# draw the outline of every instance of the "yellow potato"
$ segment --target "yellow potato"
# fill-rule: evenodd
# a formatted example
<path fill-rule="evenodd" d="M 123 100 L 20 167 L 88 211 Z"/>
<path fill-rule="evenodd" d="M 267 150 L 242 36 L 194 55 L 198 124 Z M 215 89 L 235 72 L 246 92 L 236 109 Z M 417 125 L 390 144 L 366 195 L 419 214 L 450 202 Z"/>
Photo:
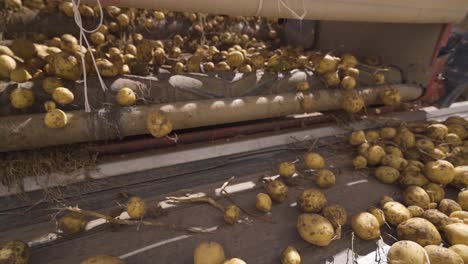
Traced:
<path fill-rule="evenodd" d="M 30 250 L 29 246 L 25 243 L 21 241 L 17 240 L 13 241 L 10 241 L 6 243 L 0 247 L 0 263 L 11 264 L 27 264 L 29 263 L 30 255 Z"/>
<path fill-rule="evenodd" d="M 30 89 L 25 88 L 21 88 L 17 87 L 19 88 L 14 89 L 10 95 L 10 101 L 12 106 L 17 109 L 24 109 L 30 107 L 34 102 L 35 97 L 33 91 Z"/>
<path fill-rule="evenodd" d="M 347 68 L 346 70 L 345 68 L 344 74 L 345 76 L 349 76 L 355 78 L 353 79 L 357 80 L 359 79 L 360 71 L 358 69 L 354 68 Z"/>
<path fill-rule="evenodd" d="M 124 262 L 117 257 L 108 255 L 95 255 L 97 256 L 92 256 L 87 258 L 80 263 L 81 264 L 124 264 Z"/>
<path fill-rule="evenodd" d="M 340 205 L 336 204 L 331 204 L 333 205 L 328 205 L 322 209 L 322 215 L 330 221 L 330 222 L 336 229 L 342 226 L 344 226 L 347 220 L 347 214 L 345 208 Z"/>
<path fill-rule="evenodd" d="M 423 168 L 424 168 L 424 164 L 422 162 L 415 160 L 408 160 L 408 164 L 404 171 L 422 172 Z"/>
<path fill-rule="evenodd" d="M 468 211 L 468 190 L 463 190 L 465 191 L 461 191 L 458 193 L 457 200 L 458 203 L 464 211 Z"/>
<path fill-rule="evenodd" d="M 296 172 L 296 167 L 294 163 L 292 162 L 283 162 L 279 164 L 278 169 L 279 175 L 285 179 L 288 179 L 292 177 Z"/>
<path fill-rule="evenodd" d="M 409 171 L 405 170 L 401 175 L 400 179 L 399 180 L 399 184 L 403 187 L 407 187 L 412 185 L 421 186 L 428 185 L 429 181 L 423 174 L 417 171 Z"/>
<path fill-rule="evenodd" d="M 311 244 L 318 246 L 328 246 L 333 239 L 335 235 L 333 227 L 331 223 L 327 219 L 320 215 L 316 214 L 301 214 L 298 218 L 296 227 L 302 239 Z"/>
<path fill-rule="evenodd" d="M 280 203 L 286 200 L 286 199 L 288 195 L 288 188 L 282 181 L 278 180 L 268 182 L 265 186 L 266 191 L 273 201 Z"/>
<path fill-rule="evenodd" d="M 460 205 L 455 201 L 451 199 L 442 199 L 439 204 L 438 206 L 438 210 L 447 215 L 450 215 L 452 212 L 457 211 L 461 211 L 462 209 Z"/>
<path fill-rule="evenodd" d="M 377 85 L 381 85 L 385 84 L 385 79 L 386 79 L 384 74 L 382 73 L 375 73 L 373 76 L 375 84 Z"/>
<path fill-rule="evenodd" d="M 116 101 L 122 106 L 130 106 L 135 104 L 136 100 L 136 96 L 133 90 L 129 88 L 125 87 L 119 90 L 116 96 Z"/>
<path fill-rule="evenodd" d="M 406 221 L 412 217 L 411 213 L 403 204 L 393 201 L 389 201 L 391 202 L 387 202 L 383 205 L 383 209 L 385 216 L 386 220 L 390 225 L 397 226 L 402 222 Z"/>
<path fill-rule="evenodd" d="M 59 109 L 50 109 L 46 114 L 44 118 L 44 123 L 47 127 L 52 128 L 61 128 L 65 127 L 68 123 L 68 118 L 66 114 L 66 113 Z"/>
<path fill-rule="evenodd" d="M 357 150 L 360 155 L 362 155 L 367 158 L 367 152 L 372 145 L 369 143 L 367 142 L 360 144 Z"/>
<path fill-rule="evenodd" d="M 358 61 L 354 55 L 347 53 L 346 53 L 341 56 L 341 66 L 343 66 L 345 68 L 353 68 L 357 66 L 358 65 Z"/>
<path fill-rule="evenodd" d="M 328 72 L 332 72 L 336 71 L 338 66 L 339 60 L 339 58 L 331 56 L 332 55 L 326 54 L 319 62 L 319 63 L 317 67 L 317 71 L 321 74 L 327 73 Z"/>
<path fill-rule="evenodd" d="M 90 38 L 92 43 L 96 45 L 100 45 L 104 43 L 105 41 L 105 35 L 103 33 L 99 32 L 94 32 L 90 34 Z"/>
<path fill-rule="evenodd" d="M 336 86 L 340 84 L 340 79 L 338 73 L 339 72 L 327 72 L 329 73 L 325 73 L 323 77 L 324 77 L 325 83 L 327 87 L 331 87 Z"/>
<path fill-rule="evenodd" d="M 53 91 L 52 96 L 53 100 L 60 104 L 65 105 L 72 103 L 74 100 L 74 95 L 69 89 L 62 87 L 58 87 Z"/>
<path fill-rule="evenodd" d="M 382 208 L 387 202 L 393 202 L 394 200 L 393 198 L 385 195 L 381 197 L 379 203 Z"/>
<path fill-rule="evenodd" d="M 457 218 L 463 220 L 468 219 L 468 213 L 467 211 L 463 211 L 459 210 L 461 211 L 454 211 L 450 214 L 450 218 Z"/>
<path fill-rule="evenodd" d="M 422 188 L 418 186 L 413 185 L 406 188 L 403 194 L 404 198 L 404 204 L 407 206 L 415 205 L 420 207 L 424 209 L 428 209 L 430 201 L 430 198 L 426 191 Z"/>
<path fill-rule="evenodd" d="M 431 150 L 435 148 L 433 141 L 427 138 L 421 138 L 423 139 L 418 139 L 416 142 L 416 147 L 422 150 L 426 150 L 427 151 Z"/>
<path fill-rule="evenodd" d="M 391 140 L 392 139 L 396 136 L 397 132 L 397 130 L 395 128 L 391 127 L 385 127 L 381 129 L 379 133 L 380 133 L 380 137 L 383 139 Z"/>
<path fill-rule="evenodd" d="M 400 171 L 404 170 L 407 167 L 408 163 L 406 159 L 390 154 L 384 156 L 381 162 L 382 164 L 383 165 L 392 167 Z"/>
<path fill-rule="evenodd" d="M 36 45 L 35 47 L 34 43 L 28 40 L 23 38 L 19 38 L 14 40 L 11 46 L 11 49 L 15 55 L 23 59 L 23 60 L 27 60 L 36 56 L 37 52 Z"/>
<path fill-rule="evenodd" d="M 305 190 L 298 196 L 297 200 L 297 204 L 300 209 L 304 212 L 309 213 L 316 213 L 321 212 L 324 207 L 326 206 L 327 202 L 327 200 L 325 196 L 320 190 L 314 188 L 310 188 Z"/>
<path fill-rule="evenodd" d="M 373 143 L 377 143 L 379 141 L 380 137 L 380 135 L 378 131 L 372 130 L 370 130 L 366 132 L 366 138 L 368 142 Z"/>
<path fill-rule="evenodd" d="M 367 160 L 364 156 L 360 155 L 353 159 L 353 165 L 356 170 L 358 169 L 362 169 L 367 167 Z"/>
<path fill-rule="evenodd" d="M 315 183 L 321 188 L 329 188 L 335 185 L 336 183 L 336 178 L 333 172 L 329 170 L 325 169 L 322 169 L 318 171 L 318 172 L 315 179 Z"/>
<path fill-rule="evenodd" d="M 350 136 L 349 141 L 351 145 L 356 146 L 360 145 L 366 142 L 366 139 L 365 132 L 361 130 L 353 132 Z"/>
<path fill-rule="evenodd" d="M 462 223 L 452 223 L 454 224 L 449 224 L 444 227 L 445 236 L 450 244 L 453 245 L 459 244 L 468 245 L 468 224 Z"/>
<path fill-rule="evenodd" d="M 423 247 L 416 243 L 412 241 L 405 240 L 403 241 L 399 241 L 393 244 L 389 250 L 387 256 L 387 263 L 390 264 L 429 264 L 429 261 L 426 255 L 427 254 Z"/>
<path fill-rule="evenodd" d="M 451 223 L 451 221 L 448 216 L 436 209 L 428 209 L 423 213 L 422 217 L 432 223 L 438 230 L 442 231 L 443 229 L 446 225 Z"/>
<path fill-rule="evenodd" d="M 433 245 L 440 245 L 442 241 L 441 235 L 433 224 L 424 218 L 415 217 L 402 222 L 397 226 L 397 238 L 400 240 L 409 240 L 417 243 L 422 246 Z"/>
<path fill-rule="evenodd" d="M 7 78 L 11 77 L 10 76 L 10 74 L 17 66 L 16 61 L 11 57 L 7 55 L 0 55 L 0 77 Z"/>
<path fill-rule="evenodd" d="M 411 213 L 412 217 L 421 217 L 423 215 L 424 211 L 424 209 L 420 207 L 415 205 L 410 205 L 412 206 L 408 206 L 408 209 Z"/>
<path fill-rule="evenodd" d="M 13 51 L 10 51 L 12 50 L 8 47 L 3 45 L 0 45 L 0 55 L 7 55 L 11 57 L 15 56 L 14 55 Z"/>
<path fill-rule="evenodd" d="M 305 165 L 307 168 L 317 170 L 325 168 L 325 164 L 326 165 L 325 161 L 321 155 L 317 153 L 307 153 L 304 155 L 304 159 Z"/>
<path fill-rule="evenodd" d="M 355 91 L 351 91 L 344 93 L 342 97 L 341 105 L 343 109 L 344 110 L 349 113 L 357 113 L 363 109 L 365 105 L 365 104 L 364 100 L 360 94 Z"/>
<path fill-rule="evenodd" d="M 395 156 L 403 158 L 403 154 L 401 150 L 397 147 L 391 146 L 386 146 L 384 149 L 386 153 L 386 154 L 390 154 Z M 423 164 L 422 167 L 424 166 Z"/>
<path fill-rule="evenodd" d="M 51 74 L 55 74 L 56 76 L 64 79 L 69 80 L 75 81 L 80 79 L 82 74 L 82 67 L 81 58 L 77 55 L 72 53 L 66 52 L 61 52 L 54 54 L 50 55 L 48 58 L 50 65 Z"/>
<path fill-rule="evenodd" d="M 455 172 L 454 177 L 450 185 L 460 189 L 463 189 L 468 187 L 468 166 L 458 166 L 454 168 Z"/>
<path fill-rule="evenodd" d="M 427 136 L 428 136 L 433 139 L 441 140 L 445 138 L 445 137 L 448 133 L 448 127 L 442 124 L 431 124 L 433 125 L 429 125 L 426 130 Z"/>
<path fill-rule="evenodd" d="M 428 194 L 431 200 L 431 202 L 439 203 L 445 197 L 445 193 L 444 188 L 437 184 L 433 183 L 428 183 L 428 184 L 424 186 L 424 188 Z"/>
<path fill-rule="evenodd" d="M 229 224 L 235 224 L 240 218 L 241 211 L 240 208 L 235 205 L 228 205 L 225 210 L 224 215 L 224 221 Z"/>
<path fill-rule="evenodd" d="M 444 139 L 445 143 L 450 145 L 453 146 L 459 146 L 463 145 L 463 141 L 462 140 L 457 134 L 453 133 L 450 133 L 446 135 Z"/>
<path fill-rule="evenodd" d="M 44 104 L 44 108 L 46 112 L 50 111 L 51 110 L 56 109 L 56 103 L 54 101 L 48 100 L 50 101 L 46 101 Z"/>
<path fill-rule="evenodd" d="M 158 112 L 153 112 L 148 114 L 147 119 L 147 128 L 148 130 L 154 137 L 159 138 L 167 136 L 168 134 L 172 132 L 173 127 L 171 119 L 165 113 L 161 111 L 156 111 Z"/>
<path fill-rule="evenodd" d="M 449 246 L 449 251 L 450 250 L 456 253 L 461 256 L 465 264 L 468 263 L 468 247 L 467 245 L 457 244 L 458 245 L 454 245 L 450 247 Z"/>
<path fill-rule="evenodd" d="M 130 19 L 126 14 L 122 13 L 118 15 L 116 19 L 117 19 L 118 24 L 122 27 L 125 27 L 129 25 L 130 23 Z"/>
<path fill-rule="evenodd" d="M 30 73 L 24 68 L 16 68 L 10 72 L 10 80 L 17 83 L 21 83 L 26 82 L 32 79 L 32 77 Z"/>
<path fill-rule="evenodd" d="M 430 181 L 444 185 L 446 185 L 452 181 L 455 176 L 455 170 L 453 165 L 449 162 L 445 160 L 438 160 L 436 161 L 431 161 L 427 163 L 426 164 L 424 170 L 426 176 Z"/>
<path fill-rule="evenodd" d="M 246 264 L 246 262 L 238 258 L 233 258 L 228 260 L 227 260 L 222 263 L 224 264 Z"/>
<path fill-rule="evenodd" d="M 455 252 L 441 246 L 437 245 L 429 245 L 424 247 L 428 255 L 431 264 L 464 264 L 464 262 L 461 256 Z"/>
<path fill-rule="evenodd" d="M 399 171 L 391 167 L 385 166 L 381 166 L 377 168 L 375 172 L 375 177 L 381 182 L 387 184 L 392 184 L 399 180 L 400 175 Z"/>
<path fill-rule="evenodd" d="M 373 207 L 370 207 L 367 211 L 373 215 L 377 220 L 379 224 L 379 226 L 383 226 L 386 223 L 385 216 L 384 212 L 381 209 Z"/>
<path fill-rule="evenodd" d="M 272 205 L 272 201 L 269 195 L 264 193 L 258 193 L 256 197 L 256 208 L 260 211 L 266 213 L 270 212 L 271 210 Z"/>
<path fill-rule="evenodd" d="M 223 247 L 219 244 L 215 242 L 204 242 L 197 246 L 197 247 L 194 252 L 194 264 L 222 264 L 225 260 L 225 255 Z"/>
<path fill-rule="evenodd" d="M 357 84 L 356 80 L 353 77 L 349 76 L 345 76 L 341 81 L 341 87 L 345 90 L 351 90 L 355 89 L 355 88 Z"/>
<path fill-rule="evenodd" d="M 127 207 L 127 212 L 131 218 L 138 219 L 142 219 L 146 212 L 146 204 L 144 200 L 142 198 L 138 197 L 132 197 L 128 200 Z"/>
<path fill-rule="evenodd" d="M 353 216 L 351 222 L 352 229 L 356 235 L 360 238 L 364 240 L 374 240 L 379 238 L 381 233 L 380 232 L 380 225 L 377 219 L 373 214 L 366 212 L 362 212 Z"/>
<path fill-rule="evenodd" d="M 455 134 L 462 140 L 463 140 L 468 137 L 468 132 L 465 127 L 464 125 L 466 125 L 466 121 L 465 120 L 465 124 L 457 124 L 451 123 L 447 124 L 448 132 L 451 133 Z"/>
<path fill-rule="evenodd" d="M 46 93 L 51 94 L 53 94 L 54 90 L 59 87 L 63 87 L 64 85 L 64 84 L 61 79 L 53 77 L 46 77 L 42 82 L 42 87 Z"/>
<path fill-rule="evenodd" d="M 226 58 L 226 63 L 231 67 L 236 67 L 241 66 L 244 62 L 245 58 L 243 53 L 239 51 L 233 51 L 229 53 Z"/>
<path fill-rule="evenodd" d="M 281 264 L 299 264 L 301 263 L 301 259 L 300 255 L 297 250 L 293 247 L 291 246 L 289 246 L 283 250 L 281 256 Z"/>
<path fill-rule="evenodd" d="M 390 88 L 391 89 L 386 89 L 380 92 L 379 95 L 380 98 L 384 105 L 389 106 L 396 106 L 400 104 L 401 102 L 401 95 L 399 90 L 398 89 Z"/>
<path fill-rule="evenodd" d="M 64 233 L 68 235 L 71 235 L 76 234 L 84 230 L 85 227 L 87 223 L 84 216 L 80 214 L 76 213 L 70 213 L 65 216 L 60 218 L 58 221 L 58 228 Z"/>

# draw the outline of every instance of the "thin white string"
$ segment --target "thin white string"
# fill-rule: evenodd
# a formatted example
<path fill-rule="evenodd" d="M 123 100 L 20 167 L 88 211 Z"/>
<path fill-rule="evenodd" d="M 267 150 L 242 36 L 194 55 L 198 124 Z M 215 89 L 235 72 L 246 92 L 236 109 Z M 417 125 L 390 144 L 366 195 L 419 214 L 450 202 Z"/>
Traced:
<path fill-rule="evenodd" d="M 93 54 L 91 50 L 91 46 L 88 41 L 85 33 L 93 33 L 97 31 L 103 23 L 104 16 L 102 6 L 100 0 L 96 0 L 99 8 L 100 15 L 100 19 L 99 23 L 94 30 L 88 30 L 83 27 L 81 15 L 79 11 L 80 0 L 72 0 L 73 7 L 74 13 L 74 19 L 77 26 L 79 27 L 80 31 L 79 46 L 80 44 L 80 54 L 82 63 L 84 83 L 85 108 L 85 112 L 91 112 L 91 107 L 89 103 L 87 81 L 87 76 L 86 69 L 85 56 L 82 49 L 83 38 L 86 44 L 87 49 L 90 54 L 92 61 L 98 77 L 102 90 L 106 92 L 107 88 L 101 76 L 97 67 L 96 61 Z"/>
<path fill-rule="evenodd" d="M 255 16 L 259 16 L 263 8 L 263 6 L 264 0 L 259 0 L 259 4 L 257 10 L 255 14 Z"/>
<path fill-rule="evenodd" d="M 306 16 L 307 15 L 307 11 L 305 6 L 305 2 L 306 1 L 302 0 L 302 7 L 303 11 L 302 15 L 299 15 L 286 4 L 281 0 L 278 0 L 278 16 L 280 13 L 280 8 L 279 4 L 280 4 L 285 8 L 297 19 L 303 20 Z M 285 1 L 289 2 L 287 0 Z"/>

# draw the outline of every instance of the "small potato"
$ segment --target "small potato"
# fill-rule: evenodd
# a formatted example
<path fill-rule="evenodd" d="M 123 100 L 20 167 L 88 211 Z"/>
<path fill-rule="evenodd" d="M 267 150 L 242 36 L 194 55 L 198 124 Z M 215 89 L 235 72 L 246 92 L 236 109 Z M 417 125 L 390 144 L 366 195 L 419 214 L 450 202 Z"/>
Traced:
<path fill-rule="evenodd" d="M 442 124 L 432 124 L 427 127 L 426 132 L 427 136 L 433 139 L 442 140 L 448 133 L 448 127 Z"/>
<path fill-rule="evenodd" d="M 327 202 L 327 200 L 324 194 L 319 190 L 314 188 L 304 190 L 298 197 L 297 200 L 297 204 L 300 209 L 304 212 L 309 213 L 316 213 L 321 212 L 324 207 L 326 206 Z"/>
<path fill-rule="evenodd" d="M 408 164 L 404 171 L 409 171 L 422 172 L 423 168 L 424 168 L 424 164 L 422 162 L 414 160 L 408 160 Z"/>
<path fill-rule="evenodd" d="M 391 201 L 393 202 L 388 202 L 384 204 L 383 209 L 385 216 L 386 220 L 390 225 L 397 226 L 402 222 L 407 220 L 411 218 L 412 217 L 411 212 L 402 204 L 397 202 Z"/>
<path fill-rule="evenodd" d="M 359 155 L 355 157 L 352 162 L 354 167 L 356 170 L 366 168 L 367 166 L 367 160 L 364 156 L 360 155 Z"/>
<path fill-rule="evenodd" d="M 454 168 L 455 172 L 454 177 L 450 185 L 460 189 L 468 188 L 468 166 L 459 166 Z"/>
<path fill-rule="evenodd" d="M 366 140 L 371 143 L 377 143 L 379 141 L 380 137 L 380 135 L 378 131 L 372 130 L 370 130 L 366 132 Z"/>
<path fill-rule="evenodd" d="M 136 219 L 141 219 L 145 215 L 146 209 L 146 204 L 144 200 L 142 198 L 138 197 L 132 197 L 128 200 L 127 207 L 127 212 L 131 218 Z"/>
<path fill-rule="evenodd" d="M 296 172 L 296 167 L 294 163 L 292 162 L 283 162 L 279 164 L 278 169 L 279 174 L 282 178 L 286 179 L 290 179 Z"/>
<path fill-rule="evenodd" d="M 428 179 L 422 174 L 420 172 L 414 171 L 409 171 L 405 170 L 401 175 L 400 179 L 399 180 L 399 184 L 403 187 L 407 187 L 413 185 L 420 186 L 424 186 L 430 183 Z"/>
<path fill-rule="evenodd" d="M 464 262 L 461 256 L 455 252 L 441 246 L 437 245 L 429 245 L 424 247 L 429 257 L 430 263 L 433 264 L 464 264 Z"/>
<path fill-rule="evenodd" d="M 230 205 L 226 207 L 224 214 L 224 221 L 229 224 L 235 224 L 240 219 L 241 211 L 239 207 L 235 205 Z"/>
<path fill-rule="evenodd" d="M 70 213 L 60 218 L 57 223 L 58 224 L 58 228 L 65 234 L 70 235 L 76 234 L 84 230 L 85 227 L 87 223 L 83 215 L 75 213 Z"/>
<path fill-rule="evenodd" d="M 46 77 L 42 82 L 42 87 L 46 93 L 51 94 L 53 94 L 53 91 L 58 87 L 63 87 L 64 85 L 63 81 L 61 79 L 53 77 Z"/>
<path fill-rule="evenodd" d="M 412 217 L 421 217 L 423 215 L 424 211 L 424 209 L 418 206 L 414 205 L 410 206 L 408 206 L 408 209 L 411 213 Z"/>
<path fill-rule="evenodd" d="M 298 216 L 297 225 L 297 229 L 301 237 L 307 242 L 314 245 L 319 246 L 328 246 L 333 239 L 335 235 L 333 227 L 331 223 L 327 219 L 320 215 L 316 214 L 302 214 Z"/>
<path fill-rule="evenodd" d="M 260 211 L 266 213 L 270 212 L 271 210 L 272 205 L 272 201 L 269 195 L 264 193 L 258 193 L 256 197 L 256 208 Z"/>
<path fill-rule="evenodd" d="M 194 253 L 194 264 L 222 264 L 225 260 L 225 255 L 223 247 L 218 243 L 214 242 L 204 242 L 200 244 L 199 244 L 195 250 Z"/>
<path fill-rule="evenodd" d="M 399 171 L 391 167 L 385 166 L 381 166 L 377 168 L 375 172 L 375 177 L 381 182 L 387 184 L 392 184 L 396 182 L 399 179 L 400 175 Z"/>
<path fill-rule="evenodd" d="M 341 87 L 345 90 L 351 90 L 355 89 L 355 88 L 357 84 L 356 79 L 350 76 L 346 76 L 342 79 L 341 83 Z"/>
<path fill-rule="evenodd" d="M 87 258 L 80 263 L 81 264 L 124 264 L 124 262 L 117 257 L 108 255 L 98 255 L 96 256 L 92 256 Z"/>
<path fill-rule="evenodd" d="M 288 188 L 282 181 L 278 180 L 274 180 L 274 181 L 269 182 L 265 185 L 265 189 L 268 194 L 271 198 L 274 201 L 278 203 L 285 201 L 288 195 Z"/>
<path fill-rule="evenodd" d="M 233 258 L 228 260 L 227 260 L 222 263 L 223 264 L 246 264 L 246 262 L 238 258 Z"/>
<path fill-rule="evenodd" d="M 427 254 L 423 247 L 416 243 L 412 241 L 405 240 L 403 241 L 399 241 L 393 244 L 389 250 L 387 256 L 387 263 L 390 264 L 429 264 L 426 254 Z"/>
<path fill-rule="evenodd" d="M 10 241 L 0 247 L 0 263 L 5 264 L 25 264 L 29 263 L 30 254 L 30 250 L 29 246 L 25 243 L 21 241 L 17 240 L 13 241 Z"/>
<path fill-rule="evenodd" d="M 315 179 L 315 183 L 321 188 L 329 188 L 335 185 L 336 183 L 336 178 L 333 172 L 329 170 L 325 169 L 322 169 L 318 171 L 318 172 Z"/>
<path fill-rule="evenodd" d="M 384 156 L 381 162 L 383 166 L 389 166 L 394 168 L 400 171 L 404 170 L 408 164 L 408 162 L 404 159 L 400 157 L 392 155 L 393 154 L 388 154 Z"/>
<path fill-rule="evenodd" d="M 401 95 L 399 90 L 398 89 L 390 88 L 391 89 L 386 89 L 381 91 L 379 94 L 379 96 L 382 102 L 387 106 L 398 106 L 401 102 Z"/>
<path fill-rule="evenodd" d="M 366 155 L 364 155 L 368 161 L 369 164 L 372 165 L 379 165 L 382 161 L 382 160 L 385 155 L 386 154 L 384 149 L 380 146 L 378 145 L 374 145 L 368 148 L 365 154 Z"/>
<path fill-rule="evenodd" d="M 326 164 L 324 159 L 320 154 L 316 153 L 307 153 L 304 155 L 304 159 L 305 165 L 307 168 L 317 170 L 325 168 L 325 166 Z"/>
<path fill-rule="evenodd" d="M 468 190 L 463 190 L 465 191 L 461 191 L 458 193 L 457 200 L 458 203 L 464 211 L 468 211 Z"/>
<path fill-rule="evenodd" d="M 424 188 L 428 194 L 431 200 L 431 202 L 439 203 L 445 197 L 445 193 L 444 188 L 437 184 L 433 183 L 428 183 L 428 184 L 424 186 Z"/>
<path fill-rule="evenodd" d="M 10 101 L 12 106 L 17 109 L 24 109 L 29 107 L 33 105 L 35 98 L 33 91 L 30 89 L 24 88 L 20 88 L 18 87 L 11 92 L 10 97 Z"/>
<path fill-rule="evenodd" d="M 136 97 L 135 93 L 132 89 L 125 87 L 119 90 L 116 96 L 116 100 L 119 105 L 124 106 L 129 106 L 134 105 L 136 101 Z"/>
<path fill-rule="evenodd" d="M 172 122 L 169 116 L 165 113 L 161 111 L 156 111 L 158 112 L 153 112 L 148 114 L 147 119 L 147 128 L 150 133 L 155 137 L 157 138 L 161 138 L 166 136 L 172 132 L 173 127 Z"/>
<path fill-rule="evenodd" d="M 380 231 L 380 227 L 379 223 L 377 219 L 373 214 L 366 212 L 362 212 L 353 216 L 351 221 L 352 229 L 356 234 L 360 238 L 364 240 L 373 240 L 379 238 L 381 234 Z"/>
<path fill-rule="evenodd" d="M 423 139 L 418 139 L 416 142 L 416 148 L 427 151 L 431 150 L 435 148 L 435 145 L 432 140 L 431 140 L 427 138 L 421 138 Z"/>
<path fill-rule="evenodd" d="M 455 201 L 451 199 L 442 199 L 439 204 L 438 209 L 438 210 L 447 215 L 450 215 L 452 212 L 457 211 L 461 211 L 462 209 L 460 205 Z"/>
<path fill-rule="evenodd" d="M 385 195 L 381 197 L 379 203 L 382 208 L 387 202 L 393 202 L 394 200 L 393 198 Z"/>
<path fill-rule="evenodd" d="M 330 221 L 335 228 L 338 228 L 346 224 L 347 218 L 347 214 L 345 208 L 340 205 L 336 204 L 331 204 L 333 205 L 327 205 L 322 211 L 322 215 Z"/>
<path fill-rule="evenodd" d="M 379 133 L 380 133 L 380 137 L 383 139 L 389 140 L 393 139 L 396 135 L 397 134 L 397 130 L 395 128 L 391 127 L 384 127 L 386 128 L 382 128 Z"/>
<path fill-rule="evenodd" d="M 53 100 L 60 104 L 65 105 L 72 103 L 74 100 L 74 95 L 69 89 L 62 87 L 58 87 L 56 88 L 55 88 L 52 94 L 52 98 L 55 99 Z"/>
<path fill-rule="evenodd" d="M 288 246 L 288 247 L 284 249 L 281 255 L 281 264 L 299 264 L 301 263 L 301 259 L 300 255 L 297 250 L 293 247 L 292 246 Z"/>
<path fill-rule="evenodd" d="M 418 186 L 410 186 L 405 189 L 405 190 L 403 194 L 404 200 L 404 204 L 407 206 L 415 205 L 420 207 L 424 209 L 428 209 L 430 201 L 430 197 L 429 196 L 424 189 Z"/>
<path fill-rule="evenodd" d="M 386 154 L 390 154 L 398 157 L 403 158 L 403 154 L 401 150 L 397 147 L 393 146 L 386 146 L 384 150 L 385 150 Z"/>
<path fill-rule="evenodd" d="M 366 139 L 365 132 L 361 130 L 360 130 L 352 133 L 349 138 L 349 141 L 351 145 L 356 146 L 360 145 L 366 142 Z"/>
<path fill-rule="evenodd" d="M 468 246 L 466 245 L 461 244 L 457 244 L 452 246 L 448 249 L 456 253 L 461 256 L 465 264 L 468 263 Z"/>
<path fill-rule="evenodd" d="M 452 181 L 455 176 L 455 171 L 454 167 L 450 162 L 443 160 L 439 160 L 435 161 L 431 161 L 425 164 L 424 172 L 426 176 L 430 181 L 444 185 L 446 185 Z"/>
<path fill-rule="evenodd" d="M 50 109 L 46 114 L 44 118 L 44 123 L 47 127 L 56 129 L 57 128 L 61 128 L 65 127 L 68 123 L 68 118 L 66 114 L 66 113 L 59 109 Z"/>
<path fill-rule="evenodd" d="M 460 223 L 452 223 L 454 224 L 449 224 L 444 227 L 445 236 L 450 244 L 453 245 L 460 244 L 467 245 L 468 247 L 468 224 Z"/>
<path fill-rule="evenodd" d="M 398 145 L 407 149 L 411 148 L 415 146 L 415 136 L 408 128 L 402 127 L 403 128 L 399 128 L 397 134 L 393 140 Z"/>
<path fill-rule="evenodd" d="M 372 207 L 367 210 L 370 213 L 375 216 L 379 223 L 379 226 L 383 226 L 385 224 L 386 220 L 385 221 L 385 216 L 384 212 L 380 209 L 378 208 Z"/>
<path fill-rule="evenodd" d="M 343 94 L 341 103 L 342 109 L 349 113 L 357 113 L 362 110 L 365 106 L 365 102 L 363 98 L 360 94 L 355 91 L 349 91 Z"/>
<path fill-rule="evenodd" d="M 432 223 L 438 230 L 442 231 L 445 226 L 451 223 L 451 221 L 448 216 L 436 209 L 428 209 L 423 213 L 422 217 Z"/>
<path fill-rule="evenodd" d="M 424 218 L 415 217 L 402 222 L 397 226 L 397 238 L 400 240 L 408 240 L 413 241 L 424 247 L 428 245 L 440 245 L 442 241 L 441 235 L 433 224 Z"/>

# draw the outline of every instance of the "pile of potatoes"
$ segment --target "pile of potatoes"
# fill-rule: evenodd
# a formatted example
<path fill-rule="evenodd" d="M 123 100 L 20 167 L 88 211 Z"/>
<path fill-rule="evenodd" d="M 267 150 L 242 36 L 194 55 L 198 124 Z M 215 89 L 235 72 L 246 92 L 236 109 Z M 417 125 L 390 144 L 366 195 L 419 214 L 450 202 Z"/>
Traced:
<path fill-rule="evenodd" d="M 362 239 L 377 239 L 380 235 L 380 226 L 386 223 L 396 228 L 396 234 L 400 242 L 394 244 L 388 255 L 388 263 L 407 263 L 410 259 L 412 263 L 436 263 L 462 263 L 467 261 L 468 241 L 468 173 L 468 121 L 461 117 L 453 116 L 442 122 L 432 121 L 402 125 L 398 127 L 385 127 L 378 130 L 356 131 L 349 136 L 349 143 L 357 148 L 357 155 L 353 161 L 355 169 L 369 168 L 377 180 L 385 184 L 398 184 L 402 189 L 403 200 L 399 202 L 387 196 L 382 197 L 379 208 L 374 207 L 353 217 L 352 223 L 353 231 Z M 455 199 L 446 198 L 446 188 L 452 188 L 458 194 Z M 441 246 L 443 240 L 449 245 L 448 249 Z"/>

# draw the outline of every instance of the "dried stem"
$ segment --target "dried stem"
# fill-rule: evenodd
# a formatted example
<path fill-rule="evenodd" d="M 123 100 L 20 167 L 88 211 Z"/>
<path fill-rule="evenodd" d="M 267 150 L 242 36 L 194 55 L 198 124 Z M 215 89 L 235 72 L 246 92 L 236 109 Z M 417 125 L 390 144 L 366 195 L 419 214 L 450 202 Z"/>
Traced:
<path fill-rule="evenodd" d="M 172 201 L 180 203 L 207 203 L 217 209 L 223 212 L 224 214 L 225 209 L 224 207 L 212 198 L 207 196 L 203 197 L 194 197 L 190 198 L 184 197 L 177 197 L 169 196 L 171 197 L 166 197 L 166 199 Z"/>

